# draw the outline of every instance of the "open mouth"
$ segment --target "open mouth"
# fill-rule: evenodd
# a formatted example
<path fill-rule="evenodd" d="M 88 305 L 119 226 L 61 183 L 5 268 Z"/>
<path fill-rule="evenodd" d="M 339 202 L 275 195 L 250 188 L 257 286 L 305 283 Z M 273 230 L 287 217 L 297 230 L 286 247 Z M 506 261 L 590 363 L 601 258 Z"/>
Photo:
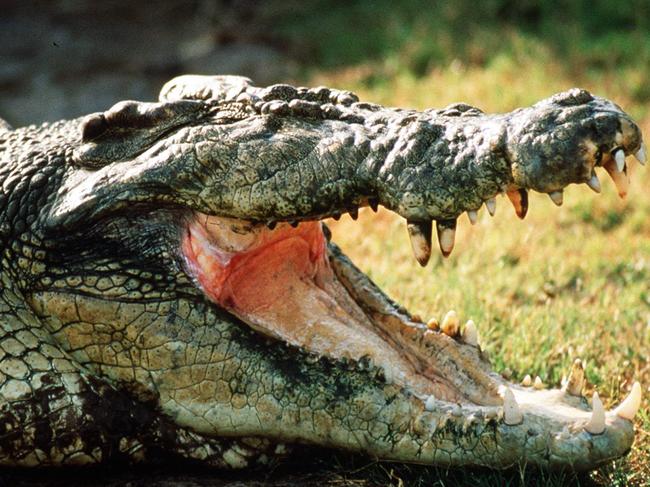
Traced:
<path fill-rule="evenodd" d="M 481 351 L 476 327 L 471 320 L 462 326 L 455 312 L 448 313 L 440 324 L 434 321 L 425 324 L 391 301 L 328 240 L 326 228 L 320 221 L 306 221 L 299 224 L 279 223 L 272 228 L 244 221 L 195 213 L 189 220 L 184 234 L 182 248 L 190 273 L 208 298 L 262 334 L 285 342 L 318 355 L 340 360 L 369 361 L 382 372 L 386 382 L 395 384 L 417 399 L 423 410 L 446 410 L 468 417 L 496 418 L 510 425 L 522 424 L 526 417 L 528 426 L 550 425 L 563 438 L 573 432 L 595 435 L 602 434 L 609 425 L 633 418 L 640 405 L 641 387 L 636 383 L 629 397 L 614 411 L 606 412 L 596 393 L 590 406 L 581 393 L 586 380 L 581 363 L 577 360 L 561 389 L 548 389 L 539 381 L 526 380 L 523 384 L 512 384 L 491 369 L 490 363 Z M 417 241 L 410 230 L 416 259 L 418 255 Z"/>
<path fill-rule="evenodd" d="M 444 334 L 432 323 L 428 326 L 401 312 L 377 290 L 358 282 L 355 272 L 330 250 L 320 221 L 303 222 L 294 228 L 289 223 L 280 223 L 272 230 L 261 224 L 255 225 L 232 219 L 197 215 L 189 225 L 182 247 L 192 273 L 208 297 L 261 333 L 281 340 L 320 355 L 336 359 L 369 360 L 384 371 L 387 380 L 398 384 L 424 400 L 431 396 L 451 402 L 471 401 L 483 405 L 499 405 L 498 377 L 491 373 L 480 356 L 475 336 L 465 327 L 465 341 L 455 342 L 461 328 L 453 315 L 443 323 Z M 453 359 L 441 361 L 436 349 L 447 348 L 453 345 L 458 350 Z"/>

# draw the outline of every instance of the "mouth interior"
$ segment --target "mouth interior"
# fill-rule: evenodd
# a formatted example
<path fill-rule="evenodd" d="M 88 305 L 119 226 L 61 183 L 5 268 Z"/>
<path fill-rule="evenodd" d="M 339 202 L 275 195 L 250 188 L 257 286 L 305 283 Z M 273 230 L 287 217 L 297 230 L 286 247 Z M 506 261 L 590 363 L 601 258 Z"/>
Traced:
<path fill-rule="evenodd" d="M 387 381 L 404 387 L 413 394 L 424 399 L 430 396 L 446 401 L 488 405 L 502 402 L 497 393 L 498 384 L 476 349 L 460 343 L 445 334 L 428 330 L 427 326 L 393 310 L 381 309 L 364 298 L 349 280 L 337 275 L 337 266 L 332 265 L 321 221 L 304 222 L 295 227 L 281 222 L 272 230 L 263 225 L 227 218 L 196 214 L 190 221 L 183 238 L 182 249 L 189 269 L 208 298 L 259 332 L 323 356 L 359 360 L 365 357 L 384 370 Z M 453 381 L 459 367 L 469 373 L 473 387 L 463 387 L 466 377 Z"/>

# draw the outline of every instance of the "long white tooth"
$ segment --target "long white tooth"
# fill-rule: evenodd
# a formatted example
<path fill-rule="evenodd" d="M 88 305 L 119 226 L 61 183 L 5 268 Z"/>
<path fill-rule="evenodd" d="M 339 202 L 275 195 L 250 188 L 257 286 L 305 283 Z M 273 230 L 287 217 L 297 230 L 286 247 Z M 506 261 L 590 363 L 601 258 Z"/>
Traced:
<path fill-rule="evenodd" d="M 437 233 L 440 249 L 444 257 L 448 257 L 451 253 L 453 249 L 455 241 L 456 225 L 456 220 L 441 220 L 436 223 Z"/>
<path fill-rule="evenodd" d="M 626 398 L 613 412 L 620 417 L 632 421 L 640 407 L 642 396 L 641 386 L 639 382 L 635 382 L 632 387 L 630 394 Z"/>
<path fill-rule="evenodd" d="M 604 166 L 604 167 L 610 176 L 616 187 L 619 195 L 622 199 L 627 195 L 629 184 L 629 177 L 627 171 L 619 172 L 615 163 L 609 160 Z"/>
<path fill-rule="evenodd" d="M 616 164 L 616 165 L 618 172 L 623 172 L 623 171 L 625 167 L 625 155 L 623 150 L 619 149 L 614 152 L 614 157 Z"/>
<path fill-rule="evenodd" d="M 429 395 L 426 400 L 425 403 L 425 409 L 428 411 L 433 411 L 435 408 L 435 398 L 433 395 Z"/>
<path fill-rule="evenodd" d="M 477 211 L 475 210 L 468 210 L 467 213 L 469 220 L 472 225 L 476 224 L 478 217 Z"/>
<path fill-rule="evenodd" d="M 474 321 L 470 319 L 466 323 L 463 332 L 462 336 L 463 340 L 466 344 L 474 346 L 478 346 L 478 331 Z"/>
<path fill-rule="evenodd" d="M 521 411 L 513 393 L 511 389 L 506 387 L 503 391 L 504 422 L 508 425 L 515 425 L 519 424 L 523 422 L 523 415 Z"/>
<path fill-rule="evenodd" d="M 635 157 L 641 165 L 645 165 L 647 160 L 646 152 L 646 148 L 644 143 L 642 143 L 640 147 L 636 153 L 635 152 Z"/>
<path fill-rule="evenodd" d="M 581 360 L 578 358 L 573 362 L 569 377 L 563 385 L 564 390 L 571 395 L 581 397 L 585 382 L 585 376 L 583 364 Z"/>
<path fill-rule="evenodd" d="M 448 256 L 451 252 L 453 248 L 455 241 L 455 230 L 450 228 L 443 228 L 439 234 L 439 241 L 441 250 L 444 256 Z"/>
<path fill-rule="evenodd" d="M 486 207 L 487 207 L 488 211 L 491 216 L 494 216 L 496 209 L 496 199 L 497 198 L 493 197 L 484 202 Z"/>
<path fill-rule="evenodd" d="M 605 429 L 605 410 L 597 392 L 594 390 L 592 401 L 592 415 L 589 421 L 585 427 L 585 430 L 592 434 L 602 434 Z"/>
<path fill-rule="evenodd" d="M 522 386 L 526 387 L 530 387 L 532 384 L 532 379 L 529 373 L 524 378 L 521 383 Z"/>
<path fill-rule="evenodd" d="M 595 171 L 592 171 L 591 177 L 587 184 L 594 192 L 599 193 L 601 192 L 601 185 L 599 179 L 596 174 Z"/>
<path fill-rule="evenodd" d="M 536 377 L 533 384 L 533 388 L 537 390 L 540 390 L 544 388 L 544 385 L 540 377 L 538 376 L 536 376 Z"/>
<path fill-rule="evenodd" d="M 412 250 L 415 257 L 419 264 L 424 267 L 428 263 L 431 253 L 432 226 L 432 222 L 415 222 L 407 221 L 407 228 L 410 239 Z"/>
<path fill-rule="evenodd" d="M 454 337 L 458 335 L 459 331 L 459 319 L 457 314 L 454 310 L 450 310 L 444 317 L 440 328 L 442 332 L 449 336 Z"/>
<path fill-rule="evenodd" d="M 563 191 L 559 190 L 561 191 L 556 191 L 549 193 L 549 196 L 555 205 L 560 206 L 563 204 Z"/>

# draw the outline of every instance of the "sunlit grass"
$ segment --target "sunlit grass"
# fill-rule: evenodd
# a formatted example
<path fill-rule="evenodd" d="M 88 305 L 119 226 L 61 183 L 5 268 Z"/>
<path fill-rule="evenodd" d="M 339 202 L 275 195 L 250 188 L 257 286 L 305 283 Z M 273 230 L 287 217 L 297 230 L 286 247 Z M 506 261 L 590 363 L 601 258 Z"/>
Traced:
<path fill-rule="evenodd" d="M 492 219 L 484 209 L 476 226 L 471 226 L 465 216 L 460 217 L 455 249 L 450 259 L 443 259 L 437 252 L 424 270 L 412 257 L 404 220 L 386 211 L 363 210 L 357 223 L 345 217 L 339 222 L 329 222 L 334 241 L 391 296 L 422 317 L 442 317 L 447 310 L 455 308 L 464 319 L 471 318 L 478 324 L 484 345 L 498 370 L 510 368 L 515 379 L 538 375 L 548 384 L 556 387 L 576 356 L 586 361 L 589 388 L 598 390 L 606 405 L 611 407 L 625 396 L 634 379 L 642 382 L 646 397 L 636 421 L 638 434 L 630 456 L 591 475 L 601 485 L 645 485 L 650 477 L 650 412 L 647 399 L 650 394 L 650 209 L 650 172 L 628 161 L 635 169 L 628 199 L 621 202 L 605 173 L 599 174 L 603 183 L 603 195 L 596 195 L 585 186 L 572 186 L 565 191 L 565 203 L 559 210 L 546 195 L 531 194 L 529 214 L 524 221 L 518 220 L 507 198 L 499 198 L 496 216 Z M 363 99 L 386 104 L 421 108 L 442 106 L 460 100 L 490 111 L 507 111 L 574 86 L 583 86 L 620 104 L 640 122 L 646 134 L 650 134 L 647 107 L 637 104 L 631 95 L 645 74 L 631 67 L 618 72 L 578 72 L 554 62 L 542 46 L 523 46 L 511 57 L 497 57 L 485 68 L 463 66 L 460 62 L 432 70 L 422 77 L 390 70 L 389 61 L 312 74 L 310 82 L 357 90 Z M 563 480 L 548 481 L 553 485 L 563 485 Z"/>

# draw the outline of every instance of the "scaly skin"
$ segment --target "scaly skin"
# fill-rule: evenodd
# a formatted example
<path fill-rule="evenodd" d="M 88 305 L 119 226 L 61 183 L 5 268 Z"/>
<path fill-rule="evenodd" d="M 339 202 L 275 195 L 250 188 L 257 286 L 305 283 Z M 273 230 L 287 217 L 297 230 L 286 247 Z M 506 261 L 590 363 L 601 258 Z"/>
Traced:
<path fill-rule="evenodd" d="M 327 356 L 270 338 L 207 298 L 181 251 L 188 221 L 198 213 L 267 224 L 316 220 L 379 204 L 407 218 L 419 262 L 428 260 L 431 221 L 436 219 L 443 252 L 449 254 L 456 219 L 463 211 L 472 211 L 503 190 L 515 196 L 522 214 L 527 189 L 550 193 L 590 179 L 594 164 L 612 168 L 616 149 L 631 155 L 642 147 L 640 130 L 615 104 L 575 89 L 513 113 L 491 116 L 464 105 L 420 112 L 359 103 L 353 94 L 321 88 L 310 90 L 278 85 L 263 90 L 238 77 L 180 77 L 164 86 L 160 103 L 122 102 L 104 113 L 76 120 L 14 130 L 0 125 L 0 241 L 2 245 L 0 304 L 0 464 L 25 466 L 99 463 L 120 458 L 143 462 L 165 452 L 223 467 L 240 468 L 285 453 L 284 444 L 305 443 L 359 451 L 384 459 L 442 465 L 481 465 L 500 468 L 523 462 L 544 467 L 591 468 L 627 453 L 633 439 L 633 423 L 620 415 L 608 412 L 603 433 L 584 430 L 592 413 L 586 401 L 567 390 L 533 391 L 510 384 L 495 374 L 472 339 L 460 340 L 457 329 L 429 330 L 395 305 L 330 242 L 326 250 L 333 273 L 370 321 L 419 364 L 431 362 L 444 396 L 426 398 L 370 361 Z M 503 408 L 503 387 L 514 389 L 523 418 L 513 420 Z"/>

